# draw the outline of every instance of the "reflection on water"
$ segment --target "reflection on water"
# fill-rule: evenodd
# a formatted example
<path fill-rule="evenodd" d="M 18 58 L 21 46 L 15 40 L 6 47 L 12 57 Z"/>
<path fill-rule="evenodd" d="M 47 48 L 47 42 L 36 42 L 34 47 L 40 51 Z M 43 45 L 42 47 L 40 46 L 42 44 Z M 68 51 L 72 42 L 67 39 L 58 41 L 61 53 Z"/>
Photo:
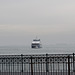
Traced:
<path fill-rule="evenodd" d="M 0 54 L 47 54 L 45 53 L 52 54 L 65 54 L 63 53 L 68 54 L 66 53 L 71 54 L 75 52 L 75 47 L 70 45 L 66 46 L 68 45 L 64 46 L 56 45 L 46 45 L 44 46 L 42 47 L 44 48 L 34 49 L 33 49 L 29 46 L 3 46 L 5 47 L 1 46 L 0 49 Z"/>

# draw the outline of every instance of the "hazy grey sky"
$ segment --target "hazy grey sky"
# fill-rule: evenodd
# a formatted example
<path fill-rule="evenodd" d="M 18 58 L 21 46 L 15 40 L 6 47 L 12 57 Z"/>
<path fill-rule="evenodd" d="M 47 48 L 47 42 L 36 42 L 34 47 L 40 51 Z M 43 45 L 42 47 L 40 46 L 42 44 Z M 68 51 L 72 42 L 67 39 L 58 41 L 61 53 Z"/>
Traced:
<path fill-rule="evenodd" d="M 60 43 L 75 43 L 75 0 L 0 0 L 0 46 L 7 45 L 24 45 L 29 44 L 29 46 L 32 41 L 32 39 L 36 37 L 37 36 L 42 39 L 43 44 Z"/>

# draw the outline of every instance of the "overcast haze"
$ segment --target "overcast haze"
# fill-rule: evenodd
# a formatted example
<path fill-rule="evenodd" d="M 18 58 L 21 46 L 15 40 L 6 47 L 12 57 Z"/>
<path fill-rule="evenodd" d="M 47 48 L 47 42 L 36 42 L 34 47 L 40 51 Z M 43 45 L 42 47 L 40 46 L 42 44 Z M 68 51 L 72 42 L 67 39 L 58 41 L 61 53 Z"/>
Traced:
<path fill-rule="evenodd" d="M 62 43 L 71 44 L 75 44 L 75 0 L 0 0 L 0 46 L 11 45 L 30 45 L 32 41 L 36 36 L 40 38 L 43 44 L 51 44 Z"/>

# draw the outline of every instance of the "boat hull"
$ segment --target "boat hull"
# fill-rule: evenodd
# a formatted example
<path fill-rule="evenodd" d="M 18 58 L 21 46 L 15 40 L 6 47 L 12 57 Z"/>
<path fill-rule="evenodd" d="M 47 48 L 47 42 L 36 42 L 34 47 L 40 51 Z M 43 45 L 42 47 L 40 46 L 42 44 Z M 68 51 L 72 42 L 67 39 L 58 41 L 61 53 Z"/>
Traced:
<path fill-rule="evenodd" d="M 31 45 L 31 48 L 42 48 L 41 44 L 39 45 Z"/>

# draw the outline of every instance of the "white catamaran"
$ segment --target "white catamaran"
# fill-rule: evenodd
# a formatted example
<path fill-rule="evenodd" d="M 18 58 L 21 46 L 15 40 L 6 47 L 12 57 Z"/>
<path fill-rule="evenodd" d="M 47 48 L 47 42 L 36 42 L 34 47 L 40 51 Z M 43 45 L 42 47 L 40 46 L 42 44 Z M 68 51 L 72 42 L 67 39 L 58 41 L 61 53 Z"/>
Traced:
<path fill-rule="evenodd" d="M 42 45 L 40 39 L 36 39 L 38 38 L 34 39 L 33 40 L 31 44 L 31 48 L 42 48 Z"/>

